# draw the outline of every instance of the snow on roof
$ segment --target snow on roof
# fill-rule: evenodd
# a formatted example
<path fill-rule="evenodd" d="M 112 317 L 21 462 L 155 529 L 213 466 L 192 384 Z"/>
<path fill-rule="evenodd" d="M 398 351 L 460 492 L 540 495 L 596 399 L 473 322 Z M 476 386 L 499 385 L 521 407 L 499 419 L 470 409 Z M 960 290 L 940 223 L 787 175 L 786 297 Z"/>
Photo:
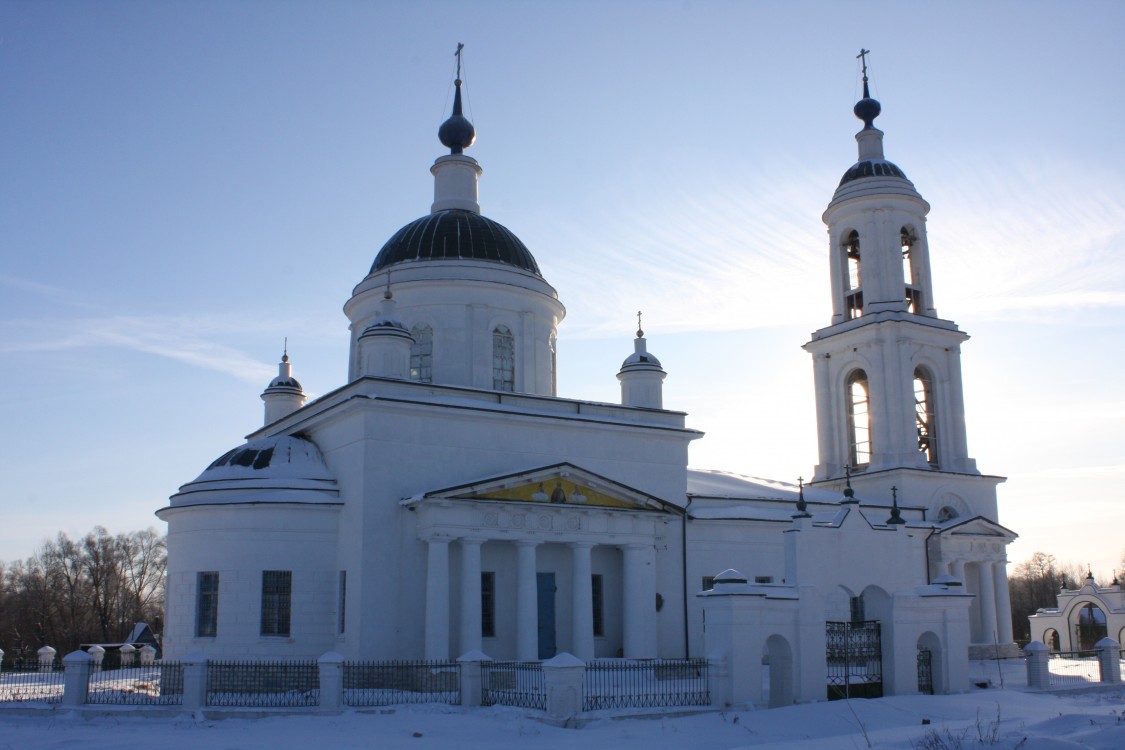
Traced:
<path fill-rule="evenodd" d="M 796 502 L 798 495 L 798 486 L 794 483 L 748 476 L 726 471 L 693 469 L 689 468 L 687 474 L 688 495 L 719 498 L 762 499 Z M 808 502 L 837 504 L 843 496 L 837 491 L 806 486 L 804 492 Z"/>

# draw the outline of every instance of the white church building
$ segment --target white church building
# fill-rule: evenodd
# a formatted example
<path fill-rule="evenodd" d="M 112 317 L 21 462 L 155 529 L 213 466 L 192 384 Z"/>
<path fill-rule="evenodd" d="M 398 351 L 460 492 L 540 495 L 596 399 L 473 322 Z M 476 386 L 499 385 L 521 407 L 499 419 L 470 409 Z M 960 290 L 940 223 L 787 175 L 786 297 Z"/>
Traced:
<path fill-rule="evenodd" d="M 621 403 L 592 402 L 556 394 L 556 334 L 566 310 L 527 247 L 507 228 L 480 213 L 477 161 L 464 153 L 476 135 L 462 111 L 459 79 L 453 113 L 438 133 L 450 153 L 433 162 L 434 194 L 430 212 L 393 233 L 343 307 L 352 331 L 346 384 L 308 403 L 286 356 L 264 393 L 265 423 L 179 490 L 157 515 L 168 524 L 168 567 L 164 654 L 171 660 L 196 651 L 213 658 L 313 658 L 333 650 L 350 659 L 449 659 L 474 650 L 502 660 L 538 660 L 567 651 L 581 659 L 752 655 L 745 663 L 759 666 L 765 653 L 789 700 L 820 699 L 833 679 L 834 649 L 846 648 L 851 629 L 872 635 L 886 693 L 919 691 L 922 653 L 932 661 L 934 691 L 966 690 L 969 654 L 1013 650 L 1004 547 L 1016 537 L 997 517 L 996 487 L 1004 478 L 982 474 L 968 454 L 960 365 L 961 344 L 969 337 L 936 312 L 925 226 L 929 206 L 898 166 L 886 160 L 865 75 L 857 162 L 847 168 L 823 216 L 829 235 L 832 319 L 804 345 L 814 364 L 819 460 L 808 486 L 688 468 L 690 443 L 703 437 L 685 414 L 662 403 L 663 368 L 640 330 L 620 369 Z"/>

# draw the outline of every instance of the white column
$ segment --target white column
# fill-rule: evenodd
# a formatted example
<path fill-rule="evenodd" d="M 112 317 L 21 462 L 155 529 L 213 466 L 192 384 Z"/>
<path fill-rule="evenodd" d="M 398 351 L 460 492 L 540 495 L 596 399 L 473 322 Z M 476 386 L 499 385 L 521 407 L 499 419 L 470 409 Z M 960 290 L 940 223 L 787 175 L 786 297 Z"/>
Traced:
<path fill-rule="evenodd" d="M 631 544 L 624 547 L 623 645 L 624 658 L 656 658 L 655 577 L 654 548 L 650 545 Z"/>
<path fill-rule="evenodd" d="M 994 642 L 998 636 L 997 627 L 995 589 L 991 561 L 980 561 L 978 574 L 980 608 L 981 642 L 990 644 Z"/>
<path fill-rule="evenodd" d="M 430 660 L 441 660 L 449 658 L 449 578 L 448 539 L 430 539 L 426 541 L 428 546 L 425 601 L 425 659 Z"/>
<path fill-rule="evenodd" d="M 949 562 L 950 574 L 959 581 L 967 588 L 967 582 L 965 579 L 965 561 L 960 559 L 956 559 Z"/>
<path fill-rule="evenodd" d="M 1013 642 L 1011 607 L 1005 561 L 999 561 L 993 564 L 995 591 L 998 643 L 1005 644 Z"/>
<path fill-rule="evenodd" d="M 534 541 L 521 540 L 516 542 L 517 552 L 516 630 L 517 639 L 516 658 L 522 661 L 535 661 L 538 657 L 538 618 L 536 560 L 536 547 L 538 543 Z"/>
<path fill-rule="evenodd" d="M 594 659 L 593 610 L 592 599 L 591 554 L 592 543 L 570 543 L 572 558 L 572 631 L 573 635 L 571 654 L 584 661 Z"/>
<path fill-rule="evenodd" d="M 459 540 L 461 551 L 460 639 L 460 654 L 482 649 L 481 610 L 481 546 L 485 540 L 472 538 L 464 538 Z"/>

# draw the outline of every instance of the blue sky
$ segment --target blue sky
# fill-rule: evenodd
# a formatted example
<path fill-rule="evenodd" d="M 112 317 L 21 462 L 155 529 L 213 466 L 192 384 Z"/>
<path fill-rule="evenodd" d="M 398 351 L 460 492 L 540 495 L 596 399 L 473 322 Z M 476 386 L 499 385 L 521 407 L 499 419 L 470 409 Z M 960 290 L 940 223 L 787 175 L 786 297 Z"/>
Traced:
<path fill-rule="evenodd" d="M 692 465 L 789 480 L 808 475 L 817 461 L 810 361 L 799 345 L 829 321 L 827 243 L 820 215 L 855 154 L 858 48 L 869 47 L 873 94 L 882 101 L 886 150 L 932 205 L 929 230 L 937 309 L 974 337 L 963 349 L 970 449 L 983 471 L 1010 477 L 1000 489 L 1002 522 L 1022 534 L 1009 553 L 1015 563 L 1039 549 L 1107 573 L 1122 560 L 1125 463 L 1121 457 L 1125 242 L 1125 6 L 1118 2 L 776 3 L 733 2 L 407 3 L 355 2 L 6 2 L 0 5 L 0 344 L 0 469 L 0 560 L 21 559 L 59 529 L 78 535 L 99 522 L 116 532 L 159 524 L 151 511 L 262 421 L 259 393 L 275 371 L 283 337 L 307 392 L 326 393 L 346 377 L 347 328 L 340 308 L 388 236 L 429 209 L 437 129 L 451 105 L 454 46 L 465 42 L 465 103 L 478 131 L 482 210 L 524 239 L 569 310 L 560 332 L 560 394 L 613 402 L 640 308 L 651 348 L 669 371 L 664 401 L 709 434 L 692 448 Z"/>

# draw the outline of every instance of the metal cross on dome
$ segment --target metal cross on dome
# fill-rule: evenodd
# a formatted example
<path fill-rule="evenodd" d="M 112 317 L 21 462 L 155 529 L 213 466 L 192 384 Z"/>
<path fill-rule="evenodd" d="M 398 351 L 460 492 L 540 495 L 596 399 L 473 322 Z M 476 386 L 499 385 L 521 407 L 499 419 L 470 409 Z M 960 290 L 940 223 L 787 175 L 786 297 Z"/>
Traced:
<path fill-rule="evenodd" d="M 459 42 L 457 48 L 455 52 L 455 56 L 457 59 L 457 67 L 456 78 L 460 79 L 461 75 L 462 51 L 465 45 Z"/>
<path fill-rule="evenodd" d="M 861 52 L 857 55 L 857 59 L 861 59 L 862 63 L 862 69 L 863 75 L 866 80 L 867 74 L 866 55 L 870 54 L 870 50 L 861 47 Z"/>

